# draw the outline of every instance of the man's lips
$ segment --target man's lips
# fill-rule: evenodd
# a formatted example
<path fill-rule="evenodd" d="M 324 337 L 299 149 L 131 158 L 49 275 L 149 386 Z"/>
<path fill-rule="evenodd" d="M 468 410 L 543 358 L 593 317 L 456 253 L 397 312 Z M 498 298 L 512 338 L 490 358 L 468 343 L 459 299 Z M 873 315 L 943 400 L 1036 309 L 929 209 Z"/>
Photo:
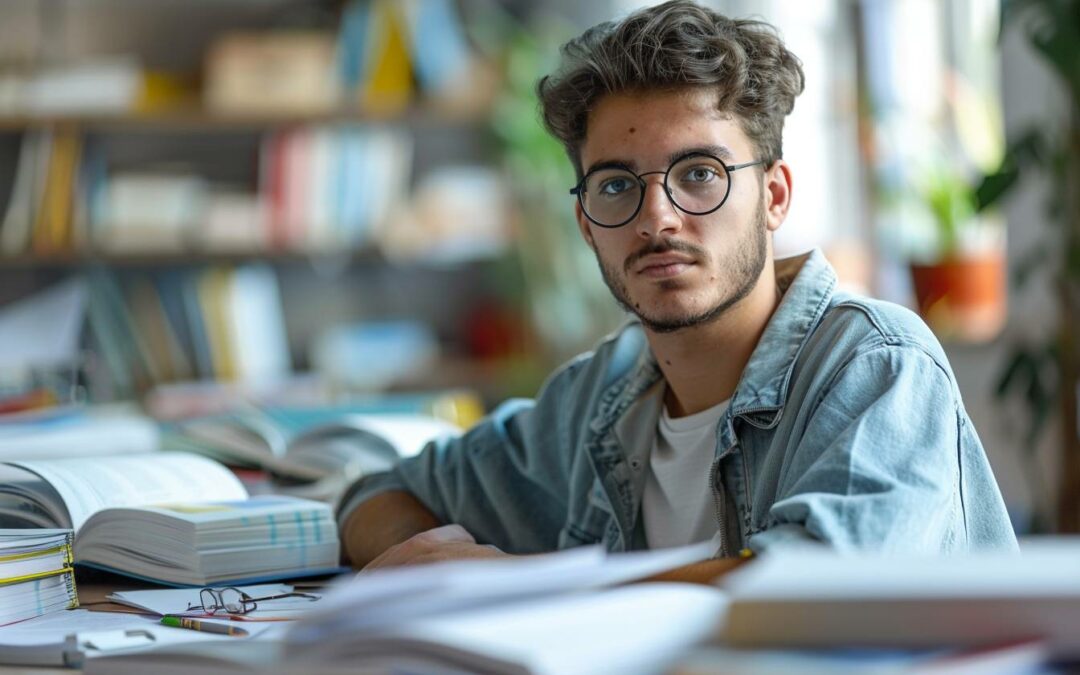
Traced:
<path fill-rule="evenodd" d="M 676 253 L 649 254 L 640 260 L 635 267 L 637 273 L 648 277 L 661 278 L 675 276 L 683 272 L 696 262 L 693 257 Z"/>

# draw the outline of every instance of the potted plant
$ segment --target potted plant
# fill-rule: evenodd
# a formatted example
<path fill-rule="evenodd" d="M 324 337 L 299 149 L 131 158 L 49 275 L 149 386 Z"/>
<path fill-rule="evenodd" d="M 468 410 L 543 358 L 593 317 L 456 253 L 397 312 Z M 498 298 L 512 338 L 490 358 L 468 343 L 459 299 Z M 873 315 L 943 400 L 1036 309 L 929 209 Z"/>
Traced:
<path fill-rule="evenodd" d="M 978 213 L 975 188 L 970 180 L 959 171 L 936 170 L 925 176 L 921 196 L 935 226 L 936 242 L 934 259 L 910 262 L 910 269 L 918 310 L 928 324 L 942 340 L 969 342 L 986 342 L 997 336 L 1004 326 L 1006 318 L 1006 261 L 1000 220 L 992 213 Z"/>

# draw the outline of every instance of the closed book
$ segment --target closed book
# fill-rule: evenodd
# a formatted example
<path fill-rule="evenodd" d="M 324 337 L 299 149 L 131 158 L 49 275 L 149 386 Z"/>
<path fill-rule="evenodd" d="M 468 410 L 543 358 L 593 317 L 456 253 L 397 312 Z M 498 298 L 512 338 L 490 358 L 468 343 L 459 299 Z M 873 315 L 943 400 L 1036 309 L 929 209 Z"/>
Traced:
<path fill-rule="evenodd" d="M 842 647 L 920 649 L 947 647 L 972 647 L 1034 639 L 1042 640 L 1054 655 L 1066 658 L 1080 658 L 1080 645 L 1075 636 L 1075 627 L 1080 624 L 1080 541 L 1075 538 L 1023 544 L 1021 552 L 980 552 L 941 556 L 848 554 L 797 547 L 770 553 L 724 577 L 721 584 L 730 593 L 731 605 L 720 637 L 728 644 L 739 648 L 835 648 Z"/>

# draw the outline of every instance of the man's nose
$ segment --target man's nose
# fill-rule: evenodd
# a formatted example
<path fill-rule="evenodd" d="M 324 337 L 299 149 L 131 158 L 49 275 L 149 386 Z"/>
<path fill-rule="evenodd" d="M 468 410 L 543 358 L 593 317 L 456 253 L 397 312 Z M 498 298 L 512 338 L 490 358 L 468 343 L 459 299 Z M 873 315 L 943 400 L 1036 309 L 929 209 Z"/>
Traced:
<path fill-rule="evenodd" d="M 673 234 L 682 228 L 682 215 L 669 197 L 662 175 L 643 177 L 646 183 L 642 206 L 634 225 L 637 232 L 643 238 L 652 238 L 667 234 Z"/>

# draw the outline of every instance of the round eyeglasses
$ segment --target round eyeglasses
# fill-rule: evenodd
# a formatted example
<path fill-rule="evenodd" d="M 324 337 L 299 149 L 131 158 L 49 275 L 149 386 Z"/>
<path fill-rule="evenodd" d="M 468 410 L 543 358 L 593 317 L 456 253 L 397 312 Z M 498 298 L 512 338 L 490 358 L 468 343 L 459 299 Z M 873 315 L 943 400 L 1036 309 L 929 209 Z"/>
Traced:
<path fill-rule="evenodd" d="M 200 589 L 199 598 L 199 603 L 188 603 L 187 612 L 199 611 L 212 616 L 220 612 L 228 614 L 244 615 L 254 611 L 258 608 L 258 602 L 287 598 L 301 598 L 311 601 L 319 600 L 320 596 L 313 594 L 298 592 L 290 592 L 254 597 L 235 587 L 216 588 L 209 587 Z"/>
<path fill-rule="evenodd" d="M 622 165 L 606 166 L 591 170 L 569 193 L 577 197 L 584 213 L 590 221 L 601 227 L 612 228 L 623 226 L 635 218 L 643 205 L 647 183 L 642 177 L 662 173 L 665 193 L 676 208 L 690 215 L 706 215 L 719 209 L 725 202 L 730 192 L 732 171 L 765 163 L 760 160 L 729 166 L 717 157 L 704 153 L 691 153 L 675 160 L 666 171 L 653 171 L 637 174 Z"/>

